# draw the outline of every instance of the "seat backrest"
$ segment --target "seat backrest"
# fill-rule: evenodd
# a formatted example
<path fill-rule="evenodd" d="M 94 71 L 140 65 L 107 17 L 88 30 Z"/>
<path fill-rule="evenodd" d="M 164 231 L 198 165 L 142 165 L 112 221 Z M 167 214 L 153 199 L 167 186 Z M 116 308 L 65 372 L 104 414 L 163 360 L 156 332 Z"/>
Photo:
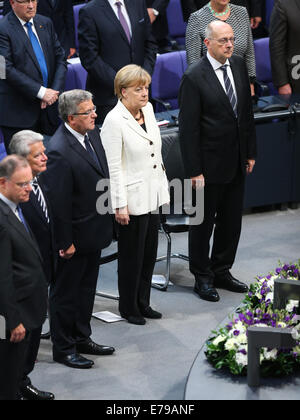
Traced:
<path fill-rule="evenodd" d="M 176 40 L 181 45 L 185 44 L 186 22 L 184 22 L 181 5 L 180 0 L 170 0 L 169 4 L 166 10 L 167 20 L 168 20 L 169 34 L 171 38 Z"/>
<path fill-rule="evenodd" d="M 77 57 L 76 59 L 72 59 L 73 62 L 68 64 L 68 69 L 66 79 L 65 87 L 65 91 L 76 89 L 80 89 L 85 90 L 86 86 L 87 72 L 82 65 L 79 59 Z"/>
<path fill-rule="evenodd" d="M 2 141 L 0 144 L 0 161 L 2 161 L 2 159 L 6 156 L 6 152 L 4 143 Z"/>
<path fill-rule="evenodd" d="M 184 72 L 183 67 L 183 62 L 182 57 L 179 51 L 175 52 L 167 53 L 157 56 L 154 72 L 152 78 L 152 94 L 153 98 L 157 98 L 165 101 L 170 103 L 172 109 L 178 109 L 178 93 L 181 80 L 182 76 Z M 158 112 L 164 111 L 163 107 L 159 103 L 156 107 L 155 111 Z"/>
<path fill-rule="evenodd" d="M 79 14 L 79 10 L 87 3 L 81 3 L 83 4 L 78 4 L 73 6 L 74 19 L 75 33 L 75 46 L 78 51 L 78 30 Z"/>
<path fill-rule="evenodd" d="M 277 91 L 273 84 L 272 77 L 271 65 L 269 45 L 269 38 L 268 37 L 264 38 L 254 39 L 254 47 L 256 63 L 256 77 L 258 81 L 268 85 L 269 89 L 269 95 L 273 95 L 277 93 Z"/>

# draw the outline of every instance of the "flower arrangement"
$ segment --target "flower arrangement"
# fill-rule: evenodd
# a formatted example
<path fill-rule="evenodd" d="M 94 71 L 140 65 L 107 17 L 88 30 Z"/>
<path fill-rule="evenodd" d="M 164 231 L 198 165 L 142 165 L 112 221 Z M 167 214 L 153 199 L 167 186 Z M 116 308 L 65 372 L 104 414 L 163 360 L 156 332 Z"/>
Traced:
<path fill-rule="evenodd" d="M 243 304 L 231 318 L 229 323 L 224 327 L 212 332 L 212 337 L 207 341 L 205 354 L 209 362 L 217 369 L 226 369 L 235 375 L 246 375 L 248 362 L 247 353 L 247 329 L 251 326 L 255 326 L 286 328 L 299 329 L 299 318 L 297 314 L 299 301 L 289 301 L 284 310 L 273 310 L 273 296 L 274 282 L 276 278 L 283 277 L 289 279 L 300 280 L 300 260 L 294 264 L 280 264 L 274 271 L 263 277 L 258 276 L 246 295 Z M 261 371 L 262 376 L 281 376 L 289 374 L 300 368 L 300 341 L 299 344 L 292 349 L 272 349 L 262 348 L 260 353 Z M 300 334 L 297 334 L 297 340 L 300 340 Z"/>

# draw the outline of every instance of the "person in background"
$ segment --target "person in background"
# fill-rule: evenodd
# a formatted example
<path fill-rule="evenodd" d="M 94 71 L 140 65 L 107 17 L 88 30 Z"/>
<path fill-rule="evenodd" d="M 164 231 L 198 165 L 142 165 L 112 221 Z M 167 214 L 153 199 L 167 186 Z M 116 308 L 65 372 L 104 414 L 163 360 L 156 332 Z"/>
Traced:
<path fill-rule="evenodd" d="M 106 116 L 101 132 L 101 137 L 106 153 L 110 173 L 112 206 L 119 227 L 118 246 L 118 265 L 119 309 L 121 316 L 127 319 L 129 323 L 144 325 L 147 318 L 161 318 L 161 313 L 152 309 L 150 303 L 151 281 L 157 254 L 158 238 L 159 215 L 157 211 L 162 205 L 169 202 L 168 184 L 162 159 L 161 150 L 162 145 L 160 131 L 156 121 L 152 106 L 148 101 L 151 78 L 148 72 L 136 65 L 127 65 L 118 72 L 115 79 L 115 93 L 118 98 L 118 102 L 114 109 Z"/>
<path fill-rule="evenodd" d="M 155 39 L 158 45 L 158 52 L 163 53 L 167 51 L 168 43 L 168 24 L 166 12 L 169 2 L 169 0 L 146 0 L 146 4 L 149 17 L 152 27 L 152 32 Z"/>
<path fill-rule="evenodd" d="M 152 75 L 156 59 L 157 45 L 152 34 L 152 29 L 146 6 L 145 0 L 133 0 L 129 1 L 119 0 L 92 0 L 80 9 L 78 30 L 79 46 L 79 53 L 81 61 L 88 74 L 86 86 L 87 90 L 93 93 L 98 112 L 97 124 L 102 124 L 107 113 L 115 106 L 117 101 L 114 95 L 114 79 L 118 70 L 129 63 L 140 65 Z"/>
<path fill-rule="evenodd" d="M 186 41 L 187 61 L 189 65 L 198 60 L 206 54 L 207 48 L 204 42 L 206 25 L 215 20 L 228 23 L 233 29 L 235 36 L 235 44 L 234 54 L 243 58 L 248 70 L 248 74 L 251 86 L 251 95 L 255 96 L 254 87 L 254 82 L 256 78 L 255 57 L 253 41 L 249 19 L 247 11 L 244 7 L 237 6 L 229 2 L 229 0 L 212 0 L 201 9 L 191 15 L 188 22 L 186 33 Z"/>
<path fill-rule="evenodd" d="M 52 135 L 59 124 L 56 104 L 59 94 L 64 88 L 67 69 L 64 51 L 59 42 L 52 23 L 49 18 L 36 14 L 37 6 L 37 0 L 10 0 L 12 11 L 2 18 L 0 22 L 0 54 L 6 59 L 6 80 L 0 80 L 0 125 L 3 133 L 6 150 L 8 152 L 11 138 L 15 133 L 24 129 L 30 129 L 48 135 Z"/>
<path fill-rule="evenodd" d="M 61 46 L 64 48 L 66 58 L 70 58 L 76 53 L 75 42 L 75 31 L 74 22 L 73 5 L 72 0 L 38 0 L 37 7 L 37 13 L 41 15 L 49 17 L 52 21 Z M 4 0 L 3 7 L 3 15 L 8 14 L 11 10 L 10 0 Z"/>
<path fill-rule="evenodd" d="M 4 316 L 6 323 L 6 340 L 0 340 L 0 400 L 13 400 L 25 398 L 34 399 L 54 399 L 54 395 L 42 392 L 33 387 L 28 377 L 24 378 L 25 366 L 31 356 L 31 343 L 30 338 L 31 334 L 40 329 L 46 317 L 47 303 L 47 286 L 42 264 L 42 257 L 37 243 L 25 219 L 19 204 L 28 201 L 31 192 L 32 172 L 29 164 L 25 158 L 16 155 L 12 155 L 3 159 L 0 164 L 0 252 L 1 256 L 0 263 L 0 315 Z M 31 372 L 34 367 L 34 361 L 31 366 Z M 33 398 L 35 394 L 42 398 Z"/>
<path fill-rule="evenodd" d="M 300 33 L 300 0 L 276 0 L 271 17 L 269 30 L 270 42 L 270 52 L 272 72 L 273 84 L 277 87 L 279 94 L 283 94 L 300 93 L 300 49 L 299 45 Z"/>
<path fill-rule="evenodd" d="M 202 224 L 190 226 L 189 241 L 190 270 L 195 277 L 195 291 L 202 299 L 215 302 L 220 299 L 216 288 L 224 288 L 233 292 L 244 293 L 248 290 L 247 286 L 232 276 L 230 270 L 234 262 L 240 236 L 244 195 L 245 175 L 251 173 L 255 164 L 256 150 L 256 136 L 247 69 L 242 58 L 234 54 L 234 32 L 229 24 L 219 21 L 213 21 L 206 27 L 204 41 L 207 51 L 206 55 L 200 60 L 189 66 L 182 79 L 179 95 L 179 134 L 184 166 L 194 188 L 204 187 L 204 219 Z M 214 228 L 214 233 L 212 251 L 210 256 L 210 240 Z"/>

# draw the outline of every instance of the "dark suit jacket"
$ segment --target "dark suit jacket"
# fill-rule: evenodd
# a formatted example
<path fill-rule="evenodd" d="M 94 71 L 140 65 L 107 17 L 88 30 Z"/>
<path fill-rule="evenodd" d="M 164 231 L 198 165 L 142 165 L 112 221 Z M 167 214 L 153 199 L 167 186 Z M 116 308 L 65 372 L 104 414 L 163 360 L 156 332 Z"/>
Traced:
<path fill-rule="evenodd" d="M 75 33 L 74 22 L 73 7 L 72 0 L 56 0 L 53 7 L 52 0 L 39 0 L 37 7 L 37 13 L 41 15 L 49 17 L 52 21 L 57 35 L 61 45 L 65 50 L 67 57 L 69 54 L 70 47 L 75 48 Z M 3 11 L 4 15 L 11 11 L 10 0 L 4 0 Z"/>
<path fill-rule="evenodd" d="M 54 220 L 56 245 L 57 250 L 69 248 L 73 242 L 77 251 L 83 253 L 96 252 L 108 246 L 111 242 L 113 227 L 111 214 L 99 215 L 96 210 L 96 203 L 101 193 L 96 191 L 96 185 L 101 178 L 109 178 L 109 174 L 104 150 L 101 141 L 98 127 L 89 133 L 90 140 L 97 155 L 103 169 L 99 169 L 90 155 L 80 144 L 78 140 L 62 124 L 50 141 L 48 151 L 48 170 L 39 176 L 44 183 L 46 193 L 52 209 Z"/>
<path fill-rule="evenodd" d="M 0 22 L 0 55 L 4 56 L 6 60 L 6 80 L 0 80 L 0 126 L 15 127 L 25 128 L 34 126 L 40 116 L 40 100 L 36 97 L 39 90 L 43 83 L 42 74 L 30 41 L 14 12 L 9 12 Z M 54 30 L 53 25 L 50 19 L 40 15 L 36 15 L 34 22 L 44 53 L 46 59 L 48 71 L 48 87 L 60 91 L 64 90 L 65 77 L 67 69 L 64 57 L 64 51 L 60 45 Z M 55 124 L 57 117 L 56 104 L 46 108 L 50 118 Z"/>
<path fill-rule="evenodd" d="M 232 0 L 231 3 L 240 6 L 246 7 L 248 11 L 249 17 L 257 17 L 262 16 L 262 0 Z M 206 0 L 181 0 L 181 4 L 184 18 L 185 21 L 187 21 L 191 13 L 193 13 L 206 5 L 209 2 Z"/>
<path fill-rule="evenodd" d="M 97 105 L 110 105 L 114 106 L 117 102 L 114 92 L 114 79 L 117 71 L 126 65 L 131 63 L 139 65 L 146 69 L 152 75 L 156 58 L 156 44 L 151 33 L 151 26 L 145 3 L 145 0 L 125 0 L 126 8 L 131 22 L 132 30 L 132 39 L 130 44 L 119 21 L 107 0 L 93 0 L 80 10 L 79 15 L 78 35 L 79 39 L 79 53 L 81 61 L 88 73 L 86 88 L 94 94 L 94 100 Z"/>
<path fill-rule="evenodd" d="M 27 330 L 33 330 L 41 326 L 45 320 L 47 307 L 47 289 L 45 276 L 42 267 L 42 259 L 37 245 L 33 237 L 29 235 L 22 223 L 17 218 L 12 212 L 10 208 L 0 199 L 0 253 L 1 257 L 0 264 L 0 313 L 6 320 L 6 325 L 8 330 L 12 330 L 22 323 Z"/>
<path fill-rule="evenodd" d="M 48 214 L 50 223 L 48 223 L 33 191 L 31 192 L 29 201 L 25 203 L 21 204 L 21 206 L 24 216 L 32 231 L 37 241 L 43 260 L 43 267 L 48 283 L 54 281 L 54 276 L 58 254 L 55 249 L 53 218 L 49 201 L 48 199 L 41 179 L 38 180 L 39 184 L 46 201 Z"/>
<path fill-rule="evenodd" d="M 156 19 L 152 25 L 152 32 L 156 40 L 159 41 L 167 38 L 168 32 L 168 23 L 166 14 L 166 10 L 168 6 L 170 0 L 146 0 L 146 4 L 147 8 L 152 8 L 158 11 L 160 13 L 159 14 Z"/>
<path fill-rule="evenodd" d="M 188 177 L 198 176 L 203 173 L 206 183 L 222 184 L 230 182 L 236 174 L 239 165 L 245 174 L 245 161 L 256 157 L 256 138 L 248 74 L 243 59 L 234 55 L 230 60 L 237 93 L 238 107 L 238 118 L 236 118 L 229 100 L 214 71 L 206 56 L 189 67 L 183 77 L 180 89 L 179 98 L 180 111 L 179 116 L 179 125 L 180 139 L 184 163 Z"/>
<path fill-rule="evenodd" d="M 300 0 L 277 0 L 272 12 L 269 30 L 270 34 L 270 49 L 273 81 L 276 87 L 282 86 L 288 83 L 292 85 L 293 92 L 300 93 L 300 79 L 293 78 L 292 73 L 294 67 L 298 77 L 300 73 L 299 66 L 297 72 L 295 67 L 300 62 L 297 59 L 293 64 L 292 60 L 294 56 L 300 56 L 300 50 L 299 42 L 300 36 Z"/>

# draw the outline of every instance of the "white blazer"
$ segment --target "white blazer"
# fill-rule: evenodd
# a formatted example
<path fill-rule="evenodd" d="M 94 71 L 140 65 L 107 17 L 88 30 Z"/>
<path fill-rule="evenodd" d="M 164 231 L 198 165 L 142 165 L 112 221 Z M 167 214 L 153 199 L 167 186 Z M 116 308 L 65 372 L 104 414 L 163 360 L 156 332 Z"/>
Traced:
<path fill-rule="evenodd" d="M 128 206 L 129 214 L 134 215 L 141 215 L 155 210 L 160 206 L 169 202 L 169 192 L 168 183 L 162 159 L 161 149 L 162 145 L 159 127 L 158 127 L 151 103 L 142 108 L 147 132 L 142 128 L 123 104 L 120 100 L 106 117 L 101 130 L 101 138 L 106 154 L 110 175 L 111 197 L 113 210 Z"/>

